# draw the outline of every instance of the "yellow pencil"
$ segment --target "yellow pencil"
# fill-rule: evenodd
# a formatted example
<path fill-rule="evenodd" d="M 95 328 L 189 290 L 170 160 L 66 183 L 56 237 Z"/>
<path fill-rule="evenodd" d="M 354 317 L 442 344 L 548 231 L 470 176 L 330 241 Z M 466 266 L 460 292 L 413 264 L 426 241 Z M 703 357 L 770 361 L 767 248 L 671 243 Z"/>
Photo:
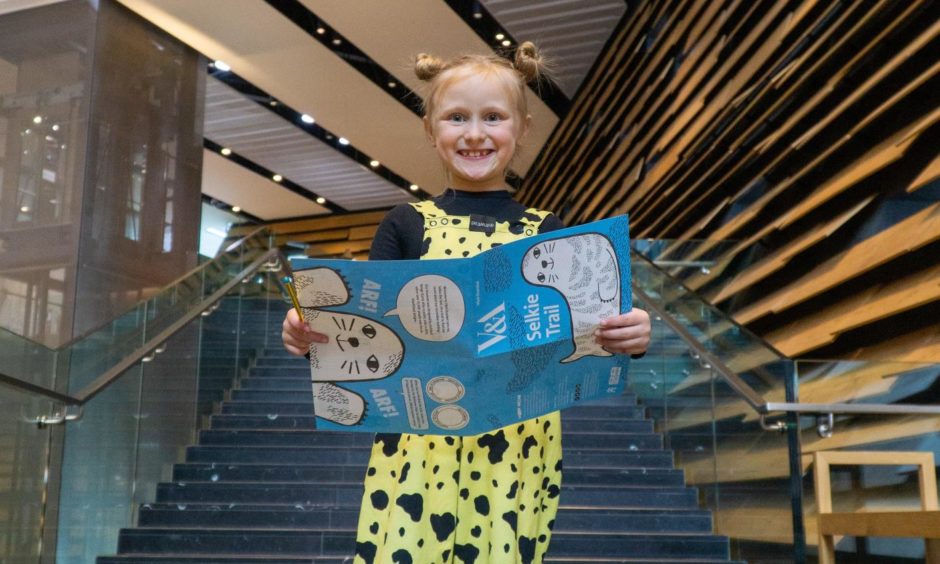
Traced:
<path fill-rule="evenodd" d="M 298 314 L 298 316 L 303 323 L 305 321 L 303 315 L 296 293 L 296 291 L 294 287 L 292 278 L 289 276 L 285 276 L 282 280 L 287 290 L 293 305 Z"/>

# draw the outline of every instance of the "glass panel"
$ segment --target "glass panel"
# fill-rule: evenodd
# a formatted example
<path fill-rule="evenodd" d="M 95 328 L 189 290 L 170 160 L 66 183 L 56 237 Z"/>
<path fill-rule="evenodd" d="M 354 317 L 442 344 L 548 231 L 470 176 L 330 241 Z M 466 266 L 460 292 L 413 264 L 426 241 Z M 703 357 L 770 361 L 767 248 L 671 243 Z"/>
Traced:
<path fill-rule="evenodd" d="M 632 385 L 643 403 L 650 406 L 667 446 L 674 451 L 677 467 L 684 470 L 687 483 L 699 489 L 701 503 L 713 512 L 715 533 L 731 538 L 733 558 L 752 562 L 774 562 L 792 560 L 796 550 L 802 550 L 803 536 L 792 526 L 794 497 L 799 495 L 790 476 L 791 444 L 797 437 L 763 430 L 756 412 L 729 386 L 724 377 L 660 318 L 654 315 L 651 351 L 631 366 Z M 632 267 L 635 285 L 650 298 L 652 305 L 636 298 L 637 306 L 664 310 L 711 355 L 769 400 L 784 401 L 793 393 L 793 365 L 689 289 L 674 281 L 647 260 L 635 255 Z M 656 242 L 645 241 L 646 251 L 655 256 Z M 702 267 L 671 264 L 668 268 L 684 270 Z"/>
<path fill-rule="evenodd" d="M 0 562 L 38 562 L 41 548 L 41 538 L 47 492 L 49 465 L 51 432 L 49 428 L 39 429 L 33 421 L 39 416 L 52 414 L 53 404 L 37 396 L 25 394 L 0 385 Z M 37 384 L 53 387 L 51 372 L 43 372 L 45 380 L 33 380 Z"/>
<path fill-rule="evenodd" d="M 940 380 L 940 364 L 918 363 L 808 360 L 797 362 L 801 401 L 811 403 L 877 403 L 901 405 L 937 405 L 937 387 Z M 803 453 L 806 458 L 819 451 L 929 452 L 933 454 L 935 465 L 940 456 L 940 415 L 907 415 L 891 416 L 835 415 L 833 435 L 827 438 L 818 435 L 816 418 L 806 417 L 801 420 Z M 920 508 L 918 475 L 914 466 L 863 466 L 835 466 L 831 467 L 832 503 L 834 512 L 894 511 L 914 511 Z M 841 537 L 837 539 L 836 550 L 840 559 L 850 559 L 854 555 L 880 561 L 924 560 L 924 545 L 921 539 Z M 817 501 L 810 467 L 805 484 L 804 516 L 810 544 L 816 544 Z"/>

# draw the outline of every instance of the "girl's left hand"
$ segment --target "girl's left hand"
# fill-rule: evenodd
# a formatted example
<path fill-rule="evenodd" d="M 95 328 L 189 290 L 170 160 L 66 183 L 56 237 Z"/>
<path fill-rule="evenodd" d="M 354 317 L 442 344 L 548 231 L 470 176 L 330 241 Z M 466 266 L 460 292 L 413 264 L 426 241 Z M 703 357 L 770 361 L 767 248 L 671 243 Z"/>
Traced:
<path fill-rule="evenodd" d="M 651 324 L 649 314 L 643 310 L 634 308 L 628 313 L 602 319 L 599 323 L 599 327 L 595 332 L 595 340 L 605 349 L 613 353 L 629 354 L 633 355 L 646 353 L 649 344 L 651 332 Z"/>

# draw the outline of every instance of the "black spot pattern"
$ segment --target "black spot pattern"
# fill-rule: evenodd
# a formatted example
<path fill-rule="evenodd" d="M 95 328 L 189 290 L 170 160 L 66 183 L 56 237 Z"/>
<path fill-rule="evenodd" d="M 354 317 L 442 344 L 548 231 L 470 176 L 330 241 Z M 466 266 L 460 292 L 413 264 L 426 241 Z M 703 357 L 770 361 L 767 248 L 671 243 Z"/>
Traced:
<path fill-rule="evenodd" d="M 489 514 L 490 508 L 488 497 L 481 495 L 474 498 L 474 505 L 477 512 L 482 515 L 485 516 Z"/>
<path fill-rule="evenodd" d="M 420 494 L 401 494 L 396 501 L 396 504 L 404 509 L 414 522 L 419 522 L 423 511 L 423 496 Z"/>
<path fill-rule="evenodd" d="M 410 469 L 410 463 L 405 463 L 405 464 L 402 468 L 401 476 L 399 479 L 399 483 L 403 483 L 406 481 L 408 473 Z"/>
<path fill-rule="evenodd" d="M 398 446 L 401 438 L 401 434 L 383 433 L 378 433 L 375 437 L 375 443 L 383 443 L 383 454 L 388 457 L 390 457 L 398 451 Z"/>
<path fill-rule="evenodd" d="M 392 554 L 392 559 L 395 564 L 414 564 L 411 554 L 407 550 L 403 549 L 399 549 Z"/>
<path fill-rule="evenodd" d="M 529 452 L 532 446 L 538 446 L 538 441 L 532 436 L 528 436 L 525 440 L 522 449 L 523 457 L 527 459 L 529 458 Z"/>
<path fill-rule="evenodd" d="M 519 484 L 519 482 L 518 481 L 514 481 L 510 487 L 510 489 L 506 497 L 509 499 L 515 498 Z"/>
<path fill-rule="evenodd" d="M 431 524 L 438 541 L 443 541 L 447 539 L 455 529 L 456 523 L 455 516 L 450 513 L 445 513 L 442 515 L 430 514 L 430 520 Z"/>
<path fill-rule="evenodd" d="M 511 527 L 514 533 L 517 531 L 517 513 L 514 511 L 509 511 L 502 515 L 503 520 L 507 522 Z"/>
<path fill-rule="evenodd" d="M 454 556 L 460 559 L 463 564 L 475 564 L 476 560 L 480 553 L 478 548 L 470 544 L 457 544 L 454 548 Z"/>
<path fill-rule="evenodd" d="M 356 555 L 362 558 L 368 564 L 373 564 L 376 555 L 377 547 L 374 543 L 368 542 L 357 542 L 356 551 Z"/>
<path fill-rule="evenodd" d="M 482 447 L 489 449 L 488 457 L 490 464 L 497 464 L 503 461 L 503 455 L 510 445 L 505 438 L 504 430 L 500 430 L 493 434 L 486 434 L 478 439 L 478 444 Z"/>
<path fill-rule="evenodd" d="M 378 510 L 382 510 L 386 508 L 389 500 L 388 496 L 385 491 L 379 490 L 372 493 L 370 497 L 373 507 Z"/>
<path fill-rule="evenodd" d="M 536 544 L 535 539 L 533 539 L 520 535 L 519 540 L 519 554 L 523 564 L 531 564 L 535 556 L 535 548 Z"/>

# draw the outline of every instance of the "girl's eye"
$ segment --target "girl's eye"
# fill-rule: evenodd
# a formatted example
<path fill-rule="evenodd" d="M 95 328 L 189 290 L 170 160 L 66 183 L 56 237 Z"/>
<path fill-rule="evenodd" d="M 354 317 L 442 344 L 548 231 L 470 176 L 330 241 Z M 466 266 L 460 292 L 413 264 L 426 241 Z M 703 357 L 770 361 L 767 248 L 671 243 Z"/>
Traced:
<path fill-rule="evenodd" d="M 448 119 L 453 122 L 460 123 L 461 123 L 465 121 L 463 116 L 459 114 L 452 114 Z"/>
<path fill-rule="evenodd" d="M 363 334 L 370 339 L 373 339 L 376 335 L 376 330 L 372 325 L 368 324 L 363 326 L 361 330 Z"/>
<path fill-rule="evenodd" d="M 502 117 L 499 114 L 495 113 L 490 113 L 484 118 L 488 121 L 501 121 Z"/>

